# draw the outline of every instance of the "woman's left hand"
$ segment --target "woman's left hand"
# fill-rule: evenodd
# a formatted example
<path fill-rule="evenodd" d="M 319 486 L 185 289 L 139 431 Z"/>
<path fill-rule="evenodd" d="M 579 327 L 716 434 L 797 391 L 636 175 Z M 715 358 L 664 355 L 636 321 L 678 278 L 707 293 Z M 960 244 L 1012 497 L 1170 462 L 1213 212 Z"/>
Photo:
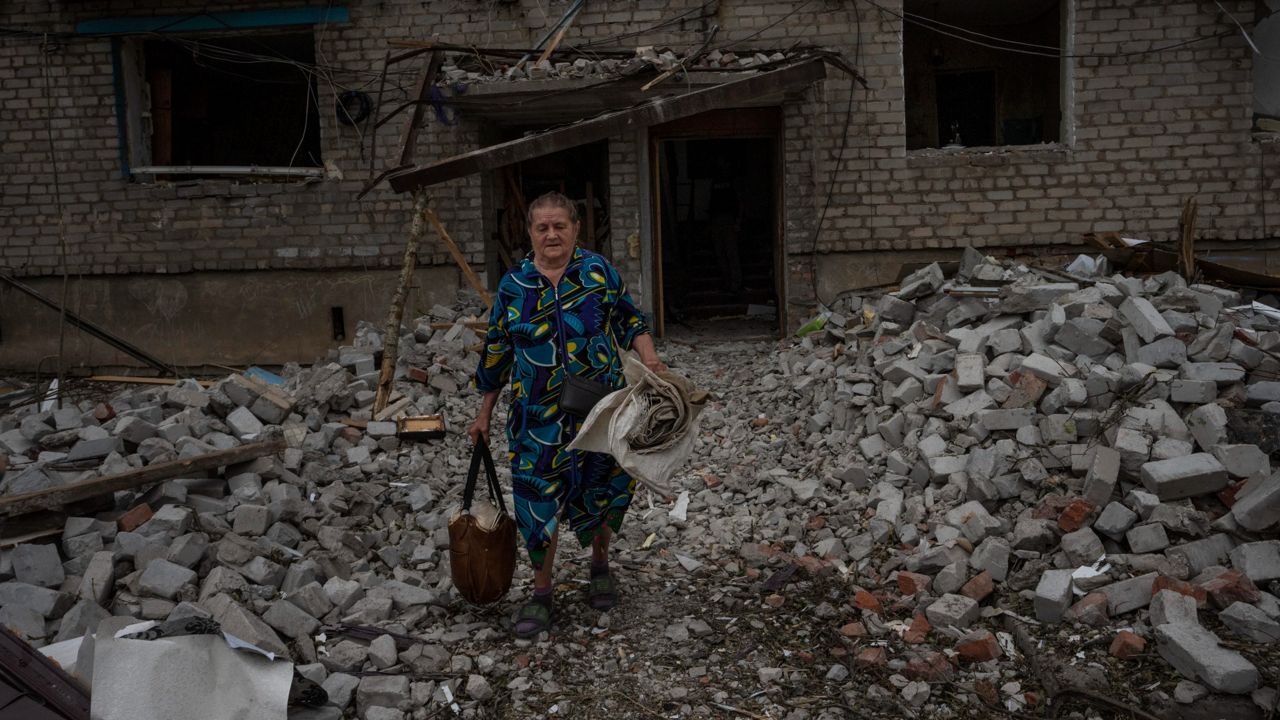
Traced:
<path fill-rule="evenodd" d="M 646 367 L 651 371 L 657 373 L 669 370 L 668 366 L 657 357 L 655 355 L 654 357 L 642 359 Z"/>

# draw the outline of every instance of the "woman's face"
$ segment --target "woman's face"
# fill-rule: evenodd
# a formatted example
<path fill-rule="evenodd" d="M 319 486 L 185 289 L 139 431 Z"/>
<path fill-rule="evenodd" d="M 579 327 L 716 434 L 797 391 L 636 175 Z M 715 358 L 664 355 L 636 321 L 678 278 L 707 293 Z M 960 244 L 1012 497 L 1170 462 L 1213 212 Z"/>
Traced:
<path fill-rule="evenodd" d="M 568 210 L 560 207 L 544 207 L 535 209 L 532 213 L 532 222 L 529 229 L 535 260 L 541 263 L 554 266 L 566 261 L 573 251 L 580 223 L 571 221 Z"/>

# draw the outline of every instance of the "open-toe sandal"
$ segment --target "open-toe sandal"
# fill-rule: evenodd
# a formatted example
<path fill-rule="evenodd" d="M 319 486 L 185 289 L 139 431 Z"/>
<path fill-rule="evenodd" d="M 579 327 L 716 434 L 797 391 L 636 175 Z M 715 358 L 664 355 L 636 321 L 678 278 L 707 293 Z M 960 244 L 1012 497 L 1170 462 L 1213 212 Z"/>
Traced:
<path fill-rule="evenodd" d="M 590 606 L 594 609 L 600 611 L 607 611 L 613 608 L 618 603 L 618 588 L 615 578 L 608 572 L 595 576 L 590 579 L 588 594 Z"/>
<path fill-rule="evenodd" d="M 551 605 L 534 600 L 530 600 L 521 607 L 517 616 L 515 626 L 515 635 L 519 638 L 532 638 L 537 636 L 541 633 L 550 629 L 552 610 Z"/>

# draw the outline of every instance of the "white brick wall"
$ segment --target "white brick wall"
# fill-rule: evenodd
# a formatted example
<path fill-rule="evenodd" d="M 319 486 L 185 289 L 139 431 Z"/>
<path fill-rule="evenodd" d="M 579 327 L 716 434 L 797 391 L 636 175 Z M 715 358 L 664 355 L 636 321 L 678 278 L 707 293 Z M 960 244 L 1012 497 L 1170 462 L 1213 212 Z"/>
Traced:
<path fill-rule="evenodd" d="M 706 24 L 720 24 L 719 44 L 768 48 L 810 42 L 840 51 L 868 77 L 868 89 L 855 88 L 839 71 L 784 106 L 785 239 L 789 254 L 788 296 L 805 298 L 815 224 L 830 183 L 835 183 L 831 206 L 816 240 L 816 252 L 1061 244 L 1094 230 L 1122 229 L 1132 235 L 1161 238 L 1173 235 L 1184 195 L 1199 196 L 1201 235 L 1220 240 L 1255 240 L 1280 223 L 1280 152 L 1261 153 L 1251 134 L 1252 56 L 1237 32 L 1153 56 L 1091 57 L 1163 46 L 1229 29 L 1213 6 L 1191 0 L 1133 3 L 1116 0 L 1075 0 L 1074 67 L 1074 144 L 1047 149 L 1012 148 L 998 153 L 924 154 L 906 152 L 900 20 L 849 0 L 816 0 L 796 12 L 797 3 L 721 0 L 713 18 L 693 19 L 620 42 L 624 47 L 655 43 L 679 49 L 697 43 Z M 317 183 L 237 185 L 225 180 L 162 186 L 137 184 L 122 179 L 110 39 L 68 39 L 46 56 L 35 39 L 0 38 L 0 183 L 0 264 L 22 275 L 47 275 L 58 269 L 58 224 L 45 122 L 52 119 L 72 273 L 111 273 L 232 269 L 395 266 L 400 258 L 409 201 L 384 187 L 357 202 L 355 196 L 368 177 L 368 142 L 334 121 L 331 102 L 320 106 L 323 153 L 346 177 Z M 531 46 L 569 5 L 568 0 L 481 1 L 350 0 L 351 23 L 319 30 L 320 62 L 347 70 L 337 78 L 345 86 L 365 86 L 380 67 L 388 39 L 418 36 L 488 46 Z M 110 16 L 247 9 L 244 3 L 11 0 L 0 7 L 0 24 L 68 32 L 78 20 Z M 588 43 L 703 7 L 702 0 L 597 0 L 579 16 L 565 42 Z M 626 236 L 639 229 L 641 148 L 631 137 L 610 140 L 614 256 L 626 266 Z M 482 182 L 473 176 L 435 187 L 431 195 L 447 228 L 475 261 L 484 248 Z M 418 160 L 438 159 L 477 146 L 480 127 L 470 119 L 446 128 L 432 118 L 419 137 Z M 403 122 L 392 121 L 378 135 L 378 166 L 393 163 Z M 856 94 L 844 161 L 833 174 L 850 91 Z M 387 109 L 403 101 L 418 66 L 409 64 L 385 103 Z M 1250 17 L 1251 2 L 1231 0 L 1229 10 Z M 432 244 L 431 262 L 450 262 L 442 246 Z M 253 9 L 296 6 L 284 1 L 254 3 Z M 319 93 L 331 101 L 334 91 L 322 82 Z M 901 1 L 880 0 L 895 11 Z"/>

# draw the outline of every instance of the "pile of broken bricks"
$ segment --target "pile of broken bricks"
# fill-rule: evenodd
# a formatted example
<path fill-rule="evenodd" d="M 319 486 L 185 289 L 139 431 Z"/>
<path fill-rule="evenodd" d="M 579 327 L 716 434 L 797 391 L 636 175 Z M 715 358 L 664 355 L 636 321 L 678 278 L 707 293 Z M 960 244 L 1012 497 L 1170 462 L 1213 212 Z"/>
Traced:
<path fill-rule="evenodd" d="M 740 54 L 716 49 L 701 55 L 691 62 L 670 49 L 644 46 L 636 48 L 634 57 L 625 58 L 609 57 L 595 59 L 577 58 L 571 62 L 542 59 L 508 67 L 491 72 L 479 72 L 468 68 L 476 65 L 473 55 L 459 56 L 442 66 L 443 79 L 450 85 L 498 81 L 616 77 L 630 77 L 649 70 L 661 73 L 682 69 L 713 71 L 739 71 L 774 67 L 796 55 L 777 51 L 769 53 L 755 52 Z"/>
<path fill-rule="evenodd" d="M 808 431 L 842 431 L 855 440 L 865 467 L 853 456 L 845 477 L 870 492 L 868 534 L 854 538 L 863 555 L 881 543 L 896 543 L 905 551 L 880 567 L 924 613 L 907 633 L 931 626 L 955 629 L 959 654 L 999 655 L 990 631 L 968 631 L 996 586 L 996 607 L 1044 629 L 1059 623 L 1121 628 L 1109 646 L 1114 657 L 1131 658 L 1149 646 L 1187 679 L 1186 687 L 1253 696 L 1266 709 L 1276 708 L 1275 675 L 1265 689 L 1259 668 L 1234 648 L 1241 643 L 1263 647 L 1280 639 L 1280 539 L 1280 476 L 1272 473 L 1268 450 L 1234 439 L 1229 414 L 1248 411 L 1280 424 L 1280 312 L 1244 303 L 1238 291 L 1191 283 L 1172 273 L 1152 277 L 1080 276 L 1003 264 L 968 249 L 954 278 L 935 263 L 907 277 L 895 293 L 843 299 L 808 344 L 833 346 L 846 357 L 835 370 L 833 399 L 815 408 Z"/>
<path fill-rule="evenodd" d="M 783 713 L 778 698 L 822 688 L 850 704 L 875 701 L 942 718 L 984 712 L 968 703 L 1035 705 L 1026 655 L 1055 656 L 1059 665 L 1096 665 L 1082 646 L 1102 640 L 1115 669 L 1157 658 L 1173 679 L 1138 697 L 1146 708 L 1239 693 L 1273 710 L 1278 667 L 1259 660 L 1280 631 L 1280 476 L 1272 475 L 1267 438 L 1242 436 L 1242 413 L 1261 426 L 1280 415 L 1280 328 L 1273 299 L 1162 276 L 1076 275 L 997 261 L 970 250 L 950 277 L 938 264 L 920 270 L 889 294 L 846 295 L 833 305 L 822 329 L 788 344 L 664 343 L 664 359 L 719 396 L 705 411 L 693 461 L 674 481 L 683 491 L 672 507 L 640 494 L 617 543 L 620 561 L 655 571 L 621 576 L 625 603 L 610 616 L 564 610 L 551 637 L 514 645 L 507 617 L 460 612 L 448 578 L 446 525 L 468 454 L 459 426 L 438 443 L 401 442 L 389 416 L 371 413 L 381 338 L 364 324 L 353 343 L 310 368 L 286 367 L 277 386 L 236 374 L 206 389 L 195 383 L 122 390 L 104 403 L 0 417 L 0 454 L 9 458 L 0 491 L 19 494 L 280 437 L 285 449 L 207 476 L 173 478 L 146 490 L 117 492 L 110 512 L 68 518 L 58 545 L 24 544 L 0 555 L 0 619 L 36 645 L 76 636 L 108 613 L 155 620 L 206 614 L 252 644 L 283 653 L 329 692 L 332 710 L 375 719 L 424 717 L 456 702 L 467 712 L 500 698 L 525 715 L 568 706 L 560 663 L 653 643 L 699 672 L 696 680 L 653 689 L 675 712 L 714 714 L 749 672 L 755 713 Z M 480 337 L 460 319 L 481 315 L 473 301 L 434 311 L 404 332 L 395 413 L 444 415 L 462 425 L 473 417 L 478 397 L 468 386 Z M 782 618 L 818 578 L 839 578 L 842 592 L 803 602 L 804 626 L 827 627 L 841 644 L 824 652 L 806 637 L 775 657 L 768 650 L 792 641 L 776 634 L 715 663 L 723 645 L 759 627 L 796 627 Z M 699 610 L 673 613 L 676 598 Z M 814 717 L 847 717 L 834 706 Z"/>
<path fill-rule="evenodd" d="M 152 486 L 116 492 L 103 513 L 67 517 L 57 544 L 23 543 L 0 553 L 0 623 L 35 647 L 78 638 L 110 614 L 160 621 L 197 616 L 214 618 L 223 630 L 256 647 L 293 660 L 302 675 L 325 687 L 331 705 L 306 717 L 337 717 L 352 703 L 367 718 L 403 717 L 397 706 L 439 692 L 435 683 L 410 688 L 408 675 L 363 678 L 350 673 L 411 663 L 418 673 L 438 672 L 450 659 L 437 645 L 403 642 L 402 634 L 420 620 L 442 612 L 452 597 L 447 567 L 447 513 L 466 462 L 465 438 L 454 433 L 442 443 L 420 444 L 398 440 L 395 416 L 440 413 L 464 418 L 474 411 L 474 399 L 457 391 L 471 380 L 480 339 L 466 321 L 482 308 L 464 301 L 460 308 L 438 306 L 402 336 L 396 395 L 383 413 L 372 413 L 382 340 L 373 326 L 361 322 L 355 342 L 310 368 L 286 367 L 281 376 L 234 374 L 208 387 L 187 379 L 170 386 L 126 386 L 101 403 L 87 402 L 42 410 L 31 404 L 0 418 L 0 455 L 6 458 L 0 498 L 51 491 L 90 480 L 276 439 L 282 450 L 214 472 L 172 477 Z M 321 627 L 358 628 L 380 627 L 361 642 L 330 631 L 326 644 Z"/>

